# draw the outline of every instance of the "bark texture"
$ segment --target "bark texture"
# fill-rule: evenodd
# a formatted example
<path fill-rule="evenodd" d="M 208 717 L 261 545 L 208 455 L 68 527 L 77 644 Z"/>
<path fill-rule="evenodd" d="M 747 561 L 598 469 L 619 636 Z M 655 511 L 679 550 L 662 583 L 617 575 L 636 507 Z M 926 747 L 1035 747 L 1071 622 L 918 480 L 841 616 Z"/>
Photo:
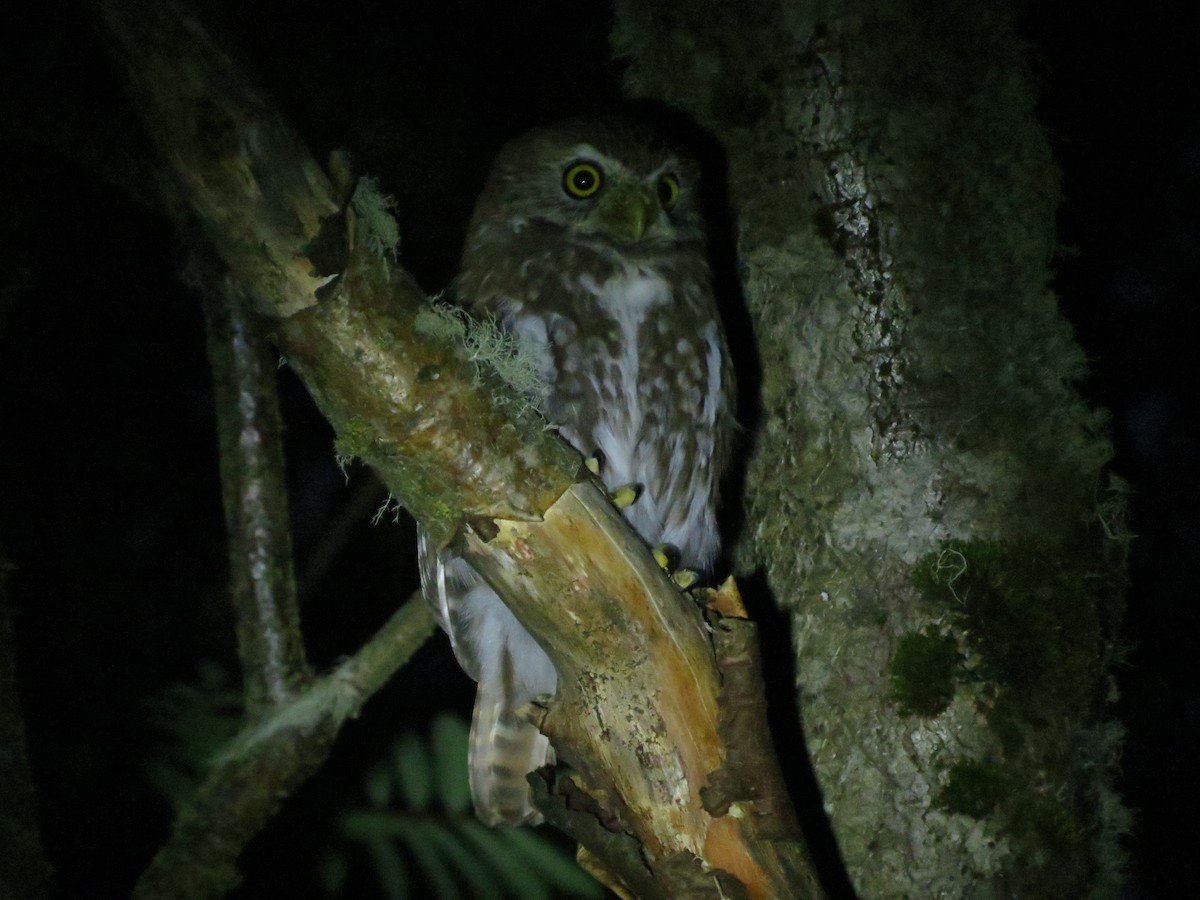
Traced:
<path fill-rule="evenodd" d="M 205 253 L 212 264 L 206 266 L 194 256 L 189 275 L 203 300 L 217 414 L 224 511 L 229 542 L 231 599 L 235 610 L 246 714 L 251 721 L 289 700 L 312 680 L 301 633 L 293 567 L 282 444 L 282 428 L 276 384 L 276 362 L 261 322 L 241 288 Z"/>
<path fill-rule="evenodd" d="M 770 753 L 751 632 L 746 622 L 707 620 L 693 601 L 677 589 L 568 447 L 554 436 L 492 368 L 476 366 L 445 316 L 435 313 L 395 262 L 378 220 L 380 199 L 360 196 L 337 166 L 328 178 L 236 65 L 208 41 L 198 22 L 170 2 L 143 6 L 132 1 L 100 6 L 102 19 L 127 69 L 140 112 L 163 158 L 174 171 L 189 209 L 258 310 L 272 318 L 278 344 L 338 433 L 339 452 L 366 460 L 437 541 L 456 541 L 560 667 L 560 692 L 544 723 L 560 754 L 575 767 L 542 796 L 549 816 L 587 844 L 592 865 L 609 883 L 638 896 L 805 898 L 820 894 Z M 389 650 L 398 652 L 413 629 L 390 626 L 337 671 L 294 695 L 269 646 L 248 642 L 245 656 L 265 673 L 260 693 L 287 698 L 262 723 L 246 729 L 176 825 L 175 838 L 142 878 L 138 896 L 211 896 L 236 884 L 236 855 L 278 805 L 324 758 L 338 728 L 388 672 Z M 286 629 L 271 603 L 254 605 L 260 625 Z M 203 858 L 203 881 L 189 878 L 191 856 Z"/>
<path fill-rule="evenodd" d="M 676 589 L 598 485 L 588 480 L 573 486 L 535 523 L 489 519 L 466 530 L 466 557 L 500 594 L 545 648 L 560 675 L 558 693 L 539 725 L 569 768 L 537 799 L 548 820 L 582 842 L 592 871 L 614 890 L 638 897 L 816 898 L 822 896 L 795 821 L 769 742 L 753 627 L 743 620 L 711 613 L 711 625 L 691 600 Z"/>
<path fill-rule="evenodd" d="M 1123 500 L 1103 475 L 1110 450 L 1100 414 L 1084 405 L 1074 386 L 1085 363 L 1048 287 L 1058 177 L 1034 114 L 1035 86 L 1009 16 L 985 2 L 855 4 L 786 2 L 619 4 L 613 42 L 632 93 L 681 106 L 720 138 L 727 151 L 742 287 L 762 361 L 761 416 L 748 475 L 748 519 L 737 555 L 743 569 L 763 568 L 775 598 L 791 615 L 801 713 L 825 803 L 852 879 L 863 897 L 1106 896 L 1120 883 L 1117 838 L 1127 819 L 1110 786 L 1120 731 L 1102 717 L 1124 576 Z"/>

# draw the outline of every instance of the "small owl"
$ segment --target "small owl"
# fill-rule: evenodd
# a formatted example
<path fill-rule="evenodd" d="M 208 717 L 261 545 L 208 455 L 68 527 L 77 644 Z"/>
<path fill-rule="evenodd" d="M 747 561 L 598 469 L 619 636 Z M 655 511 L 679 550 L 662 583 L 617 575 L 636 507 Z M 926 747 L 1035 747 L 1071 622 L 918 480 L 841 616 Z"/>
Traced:
<path fill-rule="evenodd" d="M 720 546 L 715 514 L 719 478 L 728 458 L 733 427 L 733 377 L 705 254 L 705 229 L 699 206 L 698 165 L 643 126 L 621 118 L 570 121 L 530 132 L 503 147 L 474 211 L 454 292 L 476 315 L 492 315 L 536 361 L 547 392 L 535 399 L 544 415 L 577 450 L 599 462 L 600 474 L 610 490 L 636 484 L 642 493 L 623 513 L 649 545 L 673 545 L 683 566 L 701 571 L 711 566 Z M 502 602 L 460 557 L 431 546 L 422 534 L 420 551 L 423 588 L 464 669 L 478 682 L 470 746 L 470 780 L 477 816 L 487 824 L 541 822 L 529 799 L 526 774 L 555 760 L 549 742 L 522 714 L 524 706 L 554 695 L 558 676 L 548 657 Z"/>

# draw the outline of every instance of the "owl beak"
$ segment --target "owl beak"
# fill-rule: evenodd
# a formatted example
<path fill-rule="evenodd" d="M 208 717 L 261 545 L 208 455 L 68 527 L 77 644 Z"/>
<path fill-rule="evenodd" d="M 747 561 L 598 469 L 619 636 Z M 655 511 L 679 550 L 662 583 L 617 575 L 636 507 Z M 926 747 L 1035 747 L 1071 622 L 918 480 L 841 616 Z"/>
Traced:
<path fill-rule="evenodd" d="M 610 191 L 603 209 L 604 223 L 611 234 L 630 243 L 635 243 L 643 237 L 656 212 L 656 198 L 648 191 L 631 186 L 616 188 Z"/>

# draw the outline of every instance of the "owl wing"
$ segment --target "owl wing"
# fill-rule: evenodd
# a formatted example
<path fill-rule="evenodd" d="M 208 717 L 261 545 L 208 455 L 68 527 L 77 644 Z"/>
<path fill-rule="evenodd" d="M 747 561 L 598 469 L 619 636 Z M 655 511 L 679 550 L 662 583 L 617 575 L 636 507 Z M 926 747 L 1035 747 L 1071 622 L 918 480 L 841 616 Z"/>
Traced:
<path fill-rule="evenodd" d="M 477 817 L 486 824 L 540 824 L 543 816 L 532 806 L 526 777 L 529 772 L 555 761 L 548 739 L 523 716 L 528 703 L 554 694 L 558 677 L 548 657 L 514 617 L 503 602 L 461 557 L 435 547 L 422 528 L 419 532 L 419 559 L 424 596 L 432 605 L 442 628 L 447 632 L 460 665 L 478 684 L 469 740 L 468 765 L 471 791 Z"/>

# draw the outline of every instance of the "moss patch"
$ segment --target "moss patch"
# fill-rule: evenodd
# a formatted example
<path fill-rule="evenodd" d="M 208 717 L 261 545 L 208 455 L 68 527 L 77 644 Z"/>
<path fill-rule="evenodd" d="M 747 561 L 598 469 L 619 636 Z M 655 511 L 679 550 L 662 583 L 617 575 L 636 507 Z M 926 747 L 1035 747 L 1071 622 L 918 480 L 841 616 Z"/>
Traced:
<path fill-rule="evenodd" d="M 377 431 L 370 423 L 362 419 L 352 417 L 347 420 L 339 431 L 335 443 L 336 452 L 340 458 L 348 461 L 357 458 L 370 457 L 372 449 L 378 436 Z"/>
<path fill-rule="evenodd" d="M 1110 767 L 1114 741 L 1083 740 L 1077 723 L 1099 702 L 1108 663 L 1104 581 L 1097 567 L 1095 550 L 1083 540 L 1038 548 L 1018 543 L 950 541 L 921 561 L 914 571 L 914 583 L 942 621 L 962 637 L 978 704 L 998 742 L 994 760 L 958 760 L 951 765 L 934 804 L 945 811 L 992 821 L 1015 847 L 1031 850 L 1008 875 L 1007 887 L 1014 896 L 1071 896 L 1092 880 L 1093 843 L 1111 852 L 1120 823 L 1107 826 L 1096 815 L 1103 798 L 1097 795 L 1095 768 Z M 1118 864 L 1104 883 L 1115 883 Z M 1097 844 L 1105 827 L 1112 831 Z"/>
<path fill-rule="evenodd" d="M 893 696 L 906 714 L 913 714 L 930 717 L 939 714 L 951 703 L 955 689 L 955 676 L 962 659 L 953 635 L 940 633 L 933 625 L 923 631 L 906 634 L 899 639 L 890 669 Z"/>
<path fill-rule="evenodd" d="M 1105 639 L 1097 611 L 1093 579 L 1072 567 L 1074 560 L 1069 551 L 1049 557 L 1044 549 L 996 543 L 954 541 L 922 560 L 914 570 L 914 581 L 924 598 L 958 618 L 969 646 L 982 660 L 982 675 L 1025 701 L 1025 720 L 1032 724 L 1077 716 L 1091 702 L 1104 666 L 1102 648 Z"/>
<path fill-rule="evenodd" d="M 952 765 L 948 781 L 935 800 L 936 806 L 949 812 L 962 814 L 981 819 L 987 817 L 1000 803 L 1010 790 L 1009 779 L 1004 769 L 999 765 L 971 760 L 962 760 Z"/>

